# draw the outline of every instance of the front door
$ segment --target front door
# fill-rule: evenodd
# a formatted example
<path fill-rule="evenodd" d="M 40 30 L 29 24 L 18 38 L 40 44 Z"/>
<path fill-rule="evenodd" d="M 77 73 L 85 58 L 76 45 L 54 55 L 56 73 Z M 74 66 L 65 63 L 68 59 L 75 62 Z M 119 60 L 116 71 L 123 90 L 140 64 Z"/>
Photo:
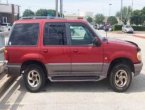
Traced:
<path fill-rule="evenodd" d="M 93 35 L 92 30 L 89 28 L 90 27 L 81 23 L 69 23 L 70 33 L 71 50 L 72 66 L 72 74 L 76 76 L 82 76 L 99 75 L 97 74 L 101 73 L 103 64 L 103 49 L 101 46 L 97 46 L 99 47 L 93 45 L 93 40 L 96 36 Z"/>

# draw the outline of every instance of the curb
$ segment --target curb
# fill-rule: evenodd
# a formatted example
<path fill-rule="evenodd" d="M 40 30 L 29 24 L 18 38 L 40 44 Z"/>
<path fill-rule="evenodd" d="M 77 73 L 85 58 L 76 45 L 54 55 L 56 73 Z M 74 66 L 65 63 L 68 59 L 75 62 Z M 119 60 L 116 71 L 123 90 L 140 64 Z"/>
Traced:
<path fill-rule="evenodd" d="M 140 38 L 145 39 L 145 36 L 138 35 L 134 35 L 132 36 Z"/>
<path fill-rule="evenodd" d="M 8 88 L 12 83 L 16 77 L 8 76 L 7 74 L 3 73 L 0 75 L 1 80 L 0 78 L 0 98 L 3 94 Z M 1 79 L 1 77 L 2 77 L 2 78 Z"/>
<path fill-rule="evenodd" d="M 4 62 L 0 62 L 0 98 L 2 95 L 8 88 L 12 83 L 16 77 L 12 76 L 10 76 L 7 74 L 6 67 L 6 63 Z"/>
<path fill-rule="evenodd" d="M 2 74 L 4 72 L 5 68 L 5 64 L 2 62 L 0 62 L 0 74 Z"/>

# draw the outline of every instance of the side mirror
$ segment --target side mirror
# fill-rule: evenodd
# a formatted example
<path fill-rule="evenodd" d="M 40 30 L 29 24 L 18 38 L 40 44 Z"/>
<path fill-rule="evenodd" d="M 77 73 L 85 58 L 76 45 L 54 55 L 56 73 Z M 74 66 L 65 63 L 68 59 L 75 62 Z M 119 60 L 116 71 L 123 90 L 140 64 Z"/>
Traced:
<path fill-rule="evenodd" d="M 100 46 L 101 45 L 100 41 L 98 41 L 95 37 L 93 40 L 93 46 Z"/>

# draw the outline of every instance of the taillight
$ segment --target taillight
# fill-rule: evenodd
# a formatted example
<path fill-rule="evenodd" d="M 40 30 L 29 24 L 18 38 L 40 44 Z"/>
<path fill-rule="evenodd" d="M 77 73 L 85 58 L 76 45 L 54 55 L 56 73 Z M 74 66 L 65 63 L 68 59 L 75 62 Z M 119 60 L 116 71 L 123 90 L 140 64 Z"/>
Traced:
<path fill-rule="evenodd" d="M 8 52 L 6 48 L 5 47 L 4 52 L 5 60 L 8 60 Z"/>

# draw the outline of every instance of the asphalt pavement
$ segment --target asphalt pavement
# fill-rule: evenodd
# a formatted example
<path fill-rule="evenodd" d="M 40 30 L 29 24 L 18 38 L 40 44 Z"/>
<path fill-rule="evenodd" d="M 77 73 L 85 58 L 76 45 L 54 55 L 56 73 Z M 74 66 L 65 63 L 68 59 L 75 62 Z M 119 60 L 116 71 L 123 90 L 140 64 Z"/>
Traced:
<path fill-rule="evenodd" d="M 136 77 L 134 77 L 131 86 L 128 90 L 128 91 L 123 93 L 119 93 L 113 92 L 109 85 L 107 80 L 105 80 L 97 82 L 86 82 L 64 83 L 47 83 L 45 88 L 44 88 L 42 92 L 37 93 L 33 93 L 27 92 L 27 91 L 24 86 L 23 79 L 20 77 L 14 82 L 1 98 L 0 101 L 0 110 L 144 110 L 145 108 L 145 65 L 140 75 Z M 145 62 L 145 39 L 135 37 L 131 34 L 122 34 L 112 33 L 108 32 L 108 37 L 125 40 L 128 40 L 136 42 L 141 48 L 142 50 L 143 62 Z M 105 36 L 105 32 L 101 31 L 98 32 Z"/>

